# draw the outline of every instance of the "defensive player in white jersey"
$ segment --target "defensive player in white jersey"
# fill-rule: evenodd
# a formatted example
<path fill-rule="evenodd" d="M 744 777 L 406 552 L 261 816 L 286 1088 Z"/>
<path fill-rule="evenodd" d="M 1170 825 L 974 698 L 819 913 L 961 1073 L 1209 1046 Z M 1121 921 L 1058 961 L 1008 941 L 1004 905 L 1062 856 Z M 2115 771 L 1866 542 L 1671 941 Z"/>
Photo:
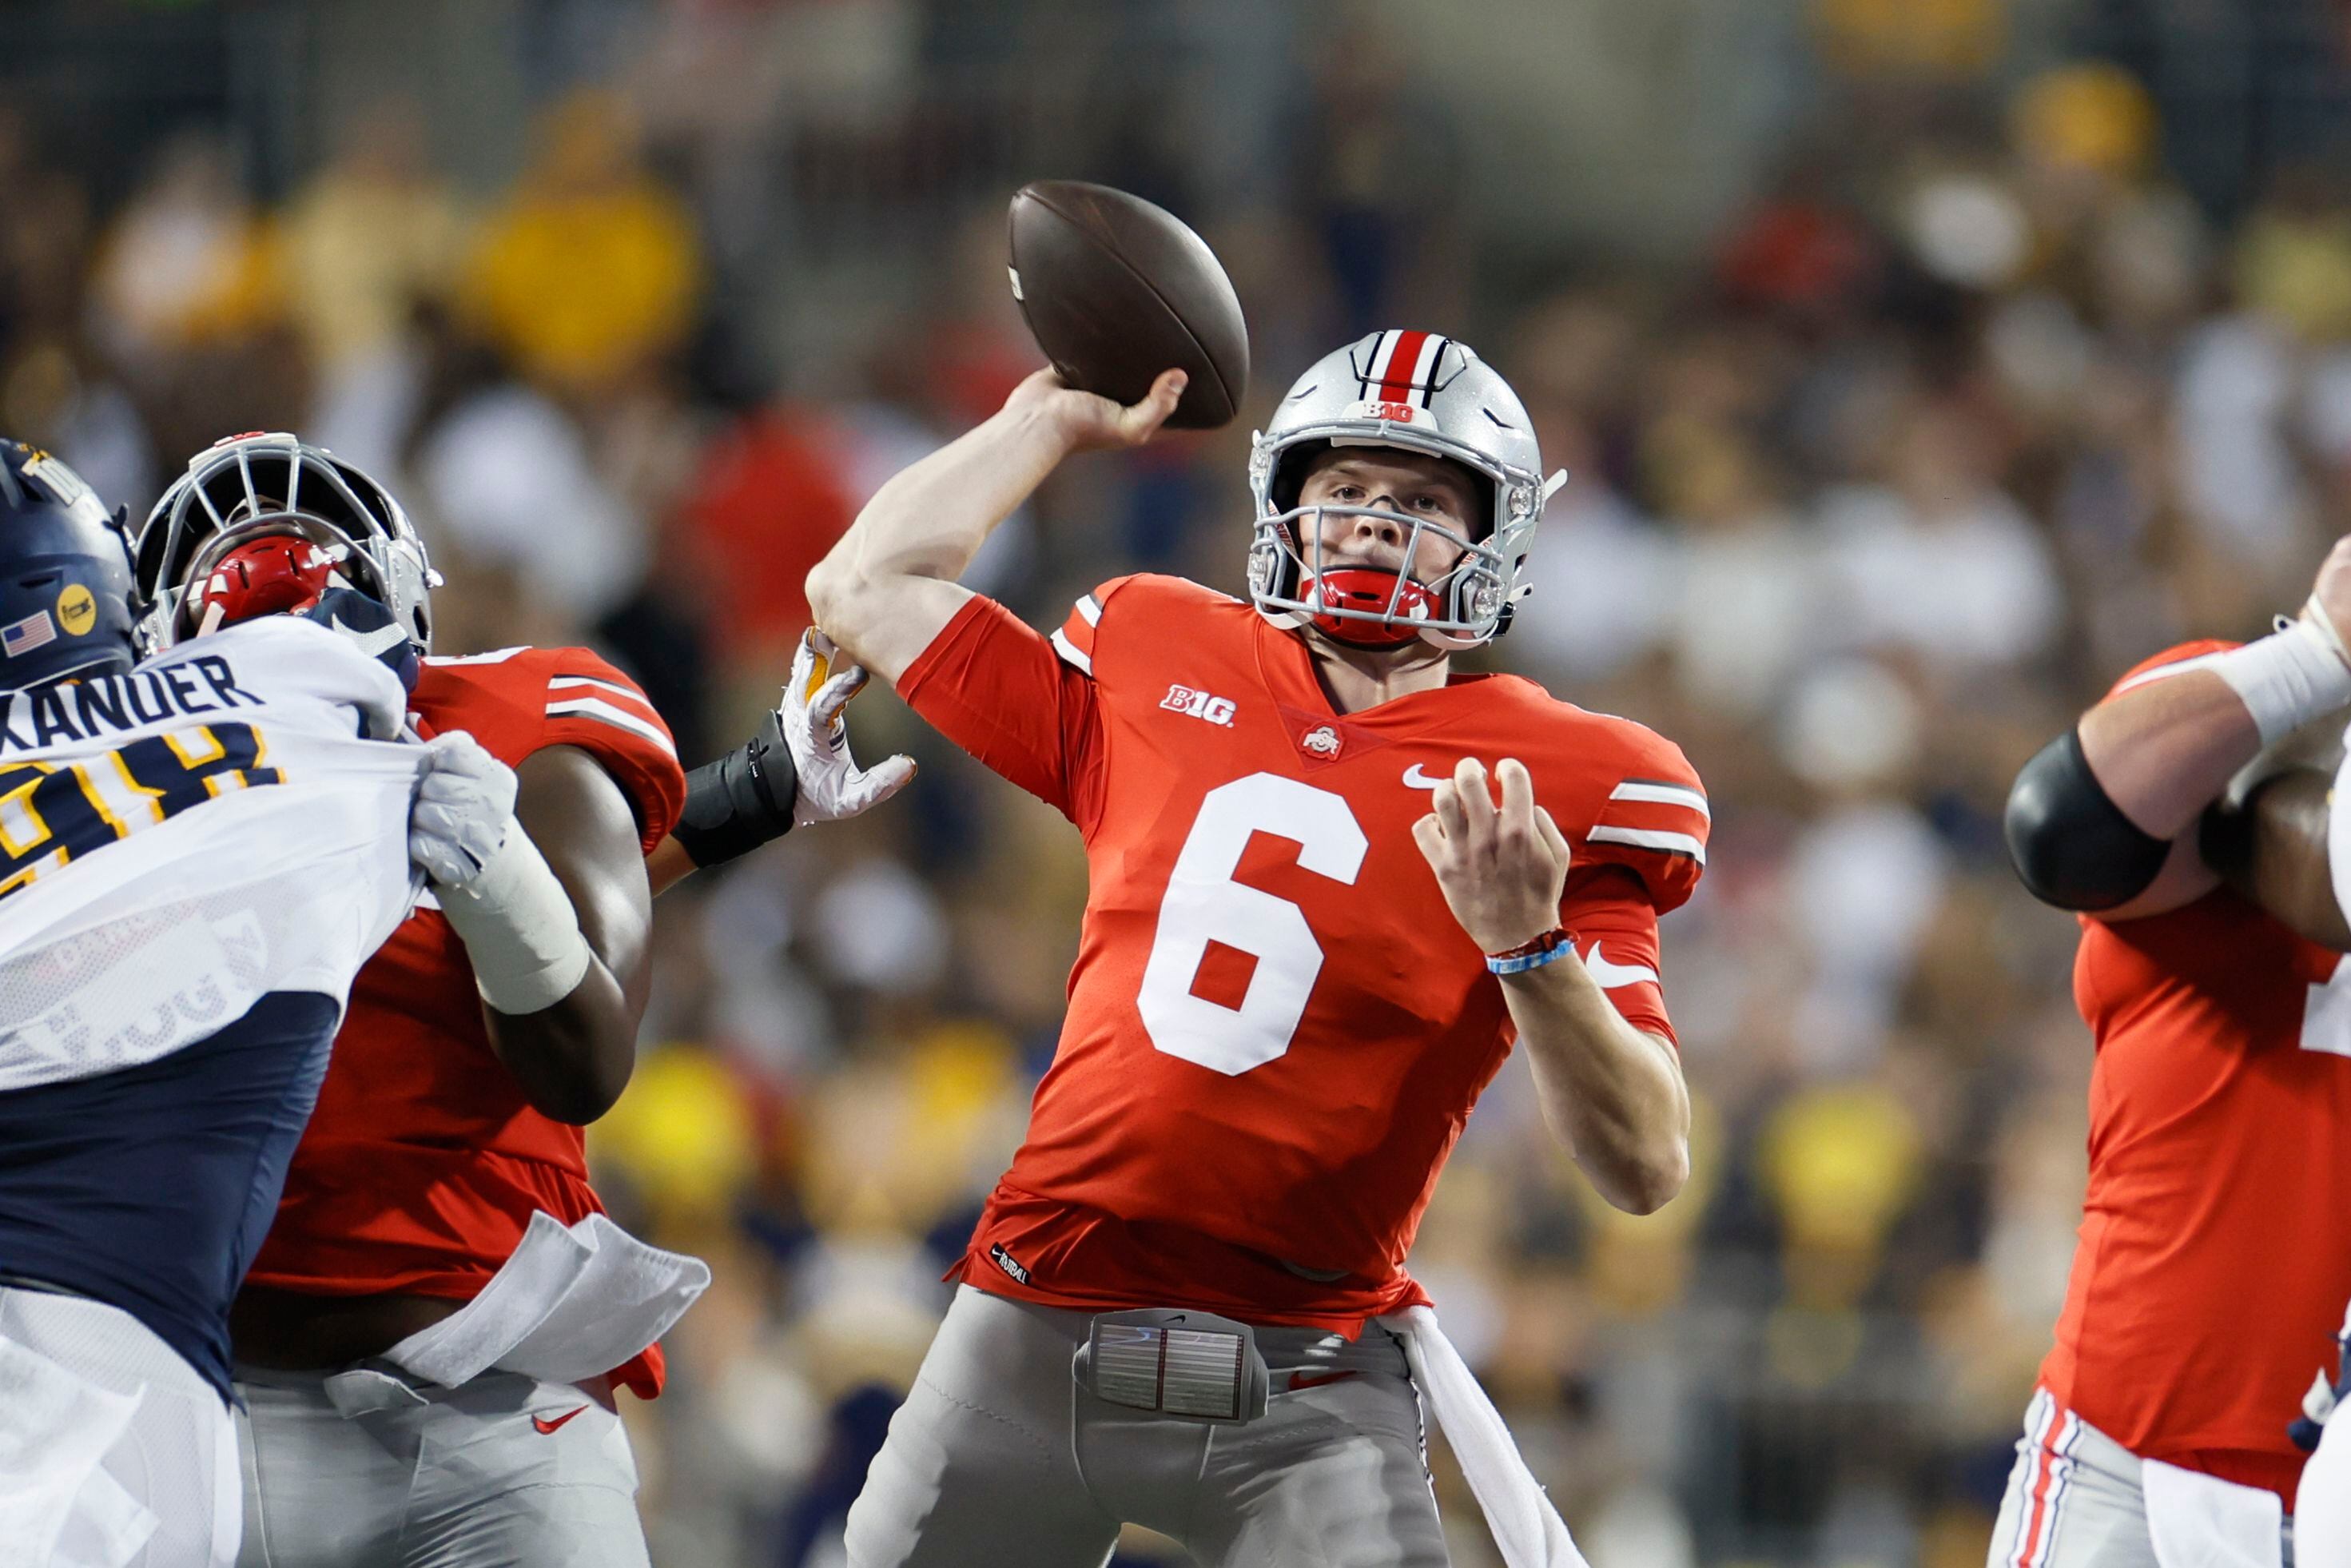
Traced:
<path fill-rule="evenodd" d="M 405 654 L 406 641 L 379 605 L 340 586 L 315 622 L 281 614 L 229 626 L 133 665 L 131 563 L 120 521 L 55 456 L 0 442 L 0 1563 L 210 1568 L 234 1561 L 240 1536 L 238 1474 L 228 1403 L 227 1306 L 267 1224 L 355 971 L 409 909 L 413 859 L 461 889 L 510 826 L 513 779 L 461 734 L 423 747 L 401 738 L 406 691 L 381 654 Z"/>

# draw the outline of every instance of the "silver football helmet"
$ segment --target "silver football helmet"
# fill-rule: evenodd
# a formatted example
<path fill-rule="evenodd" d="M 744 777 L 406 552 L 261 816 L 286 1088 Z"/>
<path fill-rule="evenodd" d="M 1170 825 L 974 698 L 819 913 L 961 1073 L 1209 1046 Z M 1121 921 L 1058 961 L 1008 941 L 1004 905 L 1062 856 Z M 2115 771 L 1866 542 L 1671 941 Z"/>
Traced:
<path fill-rule="evenodd" d="M 429 591 L 443 580 L 431 567 L 422 538 L 391 493 L 357 467 L 292 434 L 255 433 L 226 438 L 192 458 L 186 470 L 161 497 L 138 533 L 134 552 L 141 651 L 152 653 L 194 632 L 193 586 L 204 583 L 225 555 L 258 538 L 295 533 L 320 546 L 350 585 L 389 608 L 420 653 L 430 650 Z"/>
<path fill-rule="evenodd" d="M 1257 517 L 1248 570 L 1252 602 L 1270 621 L 1289 628 L 1311 623 L 1341 641 L 1395 646 L 1416 637 L 1441 649 L 1458 650 L 1484 644 L 1506 629 L 1513 602 L 1529 591 L 1520 578 L 1547 498 L 1565 481 L 1563 472 L 1544 479 L 1531 419 L 1510 384 L 1464 344 L 1435 333 L 1392 329 L 1375 332 L 1323 358 L 1296 381 L 1264 431 L 1255 434 L 1249 474 Z M 1491 486 L 1490 504 L 1478 538 L 1465 537 L 1434 520 L 1374 507 L 1298 505 L 1306 468 L 1314 454 L 1344 445 L 1384 446 L 1451 459 Z M 1460 560 L 1441 578 L 1425 585 L 1402 573 L 1322 567 L 1319 521 L 1324 515 L 1379 517 L 1405 528 L 1405 559 L 1411 562 L 1425 534 L 1433 533 L 1460 548 Z"/>

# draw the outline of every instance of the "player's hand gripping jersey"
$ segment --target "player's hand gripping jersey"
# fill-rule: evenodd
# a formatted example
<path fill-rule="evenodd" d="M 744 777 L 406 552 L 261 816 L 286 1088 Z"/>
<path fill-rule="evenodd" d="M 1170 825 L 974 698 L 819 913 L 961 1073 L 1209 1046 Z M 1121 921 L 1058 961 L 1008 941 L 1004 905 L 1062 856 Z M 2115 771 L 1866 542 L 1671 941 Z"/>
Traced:
<path fill-rule="evenodd" d="M 360 974 L 310 1126 L 296 1153 L 276 1222 L 248 1279 L 254 1284 L 329 1296 L 402 1292 L 470 1300 L 513 1253 L 537 1209 L 569 1225 L 602 1208 L 587 1180 L 582 1130 L 538 1113 L 489 1045 L 474 976 L 463 945 L 437 908 L 423 907 L 402 925 Z M 647 852 L 669 832 L 683 804 L 684 783 L 669 732 L 642 692 L 610 664 L 583 649 L 517 649 L 465 657 L 427 658 L 409 706 L 422 736 L 463 728 L 509 766 L 549 746 L 574 746 L 590 753 L 630 797 Z M 651 1398 L 661 1385 L 657 1347 L 616 1372 L 616 1379 Z"/>
<path fill-rule="evenodd" d="M 2087 1196 L 2066 1301 L 2041 1378 L 2059 1403 L 2136 1454 L 2279 1491 L 2290 1510 L 2302 1459 L 2284 1429 L 2316 1370 L 2333 1365 L 2343 1301 L 2351 1296 L 2351 1249 L 2322 1243 L 2351 1211 L 2351 967 L 2224 887 L 2174 912 L 2110 924 L 2085 916 L 2074 977 L 2076 1003 L 2095 1036 Z M 2168 676 L 2231 644 L 2202 642 L 2170 650 L 2128 674 L 2115 693 Z"/>
<path fill-rule="evenodd" d="M 1141 575 L 1114 580 L 1085 597 L 1050 643 L 984 597 L 970 601 L 899 681 L 905 700 L 983 762 L 1067 814 L 1086 838 L 1092 882 L 1059 1052 L 1037 1093 L 1029 1137 L 990 1202 L 962 1269 L 973 1285 L 1054 1305 L 1094 1310 L 1175 1301 L 1264 1322 L 1358 1328 L 1365 1318 L 1425 1300 L 1403 1267 L 1439 1167 L 1514 1039 L 1501 988 L 1453 917 L 1409 829 L 1461 758 L 1520 758 L 1574 852 L 1561 917 L 1605 992 L 1635 1027 L 1672 1037 L 1658 977 L 1657 915 L 1687 899 L 1702 872 L 1708 816 L 1698 779 L 1677 747 L 1635 723 L 1573 708 L 1517 676 L 1470 675 L 1343 717 L 1326 701 L 1306 643 L 1245 604 L 1177 579 Z"/>

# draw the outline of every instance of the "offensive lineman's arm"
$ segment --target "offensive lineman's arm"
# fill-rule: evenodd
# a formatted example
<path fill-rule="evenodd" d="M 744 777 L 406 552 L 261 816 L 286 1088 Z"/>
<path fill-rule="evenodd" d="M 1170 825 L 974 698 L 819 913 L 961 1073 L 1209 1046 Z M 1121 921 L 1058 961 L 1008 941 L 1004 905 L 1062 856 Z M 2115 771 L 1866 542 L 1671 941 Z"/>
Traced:
<path fill-rule="evenodd" d="M 1143 401 L 1123 408 L 1105 398 L 1067 388 L 1048 369 L 1029 376 L 991 418 L 895 476 L 868 502 L 852 526 L 807 578 L 807 594 L 818 626 L 864 666 L 893 685 L 973 595 L 956 581 L 987 538 L 1069 455 L 1089 449 L 1138 445 L 1149 440 L 1175 408 L 1187 381 L 1181 371 L 1163 371 Z"/>
<path fill-rule="evenodd" d="M 537 1110 L 558 1121 L 581 1125 L 598 1119 L 618 1100 L 632 1071 L 637 1029 L 650 997 L 651 891 L 634 816 L 622 787 L 583 748 L 557 745 L 534 752 L 517 767 L 517 822 L 538 847 L 568 895 L 592 956 L 578 985 L 551 1006 L 520 1015 L 506 1014 L 486 1001 L 484 1010 L 491 1044 Z"/>
<path fill-rule="evenodd" d="M 2338 952 L 2351 952 L 2351 929 L 2334 889 L 2329 859 L 2329 796 L 2335 780 L 2328 774 L 2300 766 L 2258 785 L 2237 810 L 2214 808 L 2203 816 L 2200 832 L 2200 852 L 2220 880 L 2307 941 Z"/>
<path fill-rule="evenodd" d="M 428 761 L 410 812 L 410 856 L 426 873 L 445 918 L 467 948 L 493 1048 L 542 1114 L 577 1125 L 595 1120 L 615 1103 L 632 1071 L 635 1030 L 647 999 L 650 892 L 635 819 L 622 789 L 585 749 L 561 745 L 544 747 L 510 769 L 459 729 L 426 741 Z"/>
<path fill-rule="evenodd" d="M 2351 700 L 2351 680 L 2335 629 L 2351 624 L 2351 536 L 2337 540 L 2322 565 L 2302 617 L 2292 628 L 2213 658 L 2208 664 L 2142 685 L 2102 702 L 2028 764 L 2011 792 L 2007 827 L 2012 855 L 2029 888 L 2046 902 L 2114 922 L 2181 907 L 2210 891 L 2221 880 L 2199 853 L 2197 826 L 2203 813 L 2271 741 Z"/>
<path fill-rule="evenodd" d="M 1571 956 L 1500 978 L 1507 1004 L 1529 1056 L 1545 1122 L 1604 1198 L 1618 1209 L 1638 1215 L 1653 1213 L 1677 1194 L 1688 1177 L 1691 1108 L 1677 1054 L 1668 1040 L 1628 1023 L 1583 965 Z M 1572 852 L 1549 812 L 1535 805 L 1531 778 L 1521 762 L 1507 758 L 1496 768 L 1502 801 L 1497 810 L 1482 764 L 1464 758 L 1452 779 L 1433 791 L 1431 813 L 1415 824 L 1414 833 L 1458 921 L 1486 953 L 1504 952 L 1556 926 Z"/>

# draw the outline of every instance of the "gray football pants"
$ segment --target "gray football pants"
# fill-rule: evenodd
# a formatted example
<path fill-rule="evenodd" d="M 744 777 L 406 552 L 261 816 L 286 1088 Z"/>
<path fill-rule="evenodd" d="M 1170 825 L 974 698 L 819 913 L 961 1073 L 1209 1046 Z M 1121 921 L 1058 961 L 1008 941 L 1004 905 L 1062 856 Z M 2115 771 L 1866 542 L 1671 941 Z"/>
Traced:
<path fill-rule="evenodd" d="M 1443 1568 L 1447 1561 L 1425 1460 L 1422 1412 L 1399 1343 L 1374 1326 L 1355 1344 L 1320 1331 L 1259 1327 L 1256 1337 L 1271 1375 L 1268 1413 L 1245 1426 L 1214 1425 L 1129 1409 L 1102 1401 L 1077 1385 L 1071 1366 L 1092 1317 L 959 1289 L 846 1521 L 850 1568 L 1101 1568 L 1126 1521 L 1180 1541 L 1203 1567 Z"/>
<path fill-rule="evenodd" d="M 2147 1520 L 2141 1459 L 2123 1446 L 2058 1405 L 2046 1389 L 2037 1390 L 2028 1406 L 2025 1427 L 1988 1552 L 1986 1568 L 2159 1568 Z M 2293 1524 L 2288 1521 L 2281 1539 L 2279 1561 L 2289 1568 L 2294 1563 Z"/>
<path fill-rule="evenodd" d="M 235 1420 L 246 1502 L 241 1568 L 647 1568 L 647 1548 L 635 1507 L 635 1465 L 605 1381 L 571 1386 L 493 1371 L 453 1390 L 407 1378 L 385 1363 L 339 1373 L 287 1373 L 239 1367 L 235 1387 L 246 1406 Z"/>

